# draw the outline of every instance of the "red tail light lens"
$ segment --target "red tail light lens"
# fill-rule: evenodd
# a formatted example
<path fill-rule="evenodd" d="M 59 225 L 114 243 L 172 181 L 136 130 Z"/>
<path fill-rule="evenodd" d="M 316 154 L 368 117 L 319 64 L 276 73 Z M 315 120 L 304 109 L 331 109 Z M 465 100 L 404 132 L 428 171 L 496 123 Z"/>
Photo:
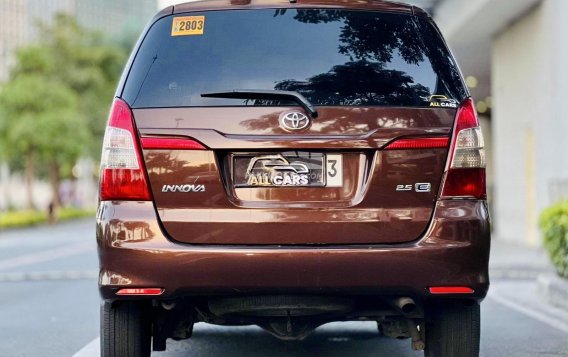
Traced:
<path fill-rule="evenodd" d="M 131 200 L 142 201 L 151 199 L 146 178 L 144 172 L 140 154 L 140 150 L 135 129 L 132 113 L 128 105 L 120 99 L 115 99 L 111 109 L 103 143 L 101 163 L 100 192 L 100 199 L 104 201 L 113 200 Z"/>
<path fill-rule="evenodd" d="M 486 198 L 486 172 L 484 168 L 474 168 L 470 169 L 453 169 L 448 171 L 445 178 L 443 194 L 443 198 L 460 197 L 472 197 L 482 199 Z"/>
<path fill-rule="evenodd" d="M 485 156 L 484 143 L 475 108 L 472 99 L 466 99 L 459 108 L 453 134 L 446 172 L 444 178 L 442 193 L 442 199 L 461 198 L 486 199 L 486 185 Z"/>
<path fill-rule="evenodd" d="M 385 150 L 412 149 L 423 149 L 446 148 L 449 146 L 449 141 L 450 141 L 448 137 L 429 137 L 425 138 L 401 139 L 393 142 L 386 147 Z"/>
<path fill-rule="evenodd" d="M 187 138 L 172 138 L 150 137 L 143 137 L 141 140 L 143 149 L 153 149 L 176 150 L 206 150 L 206 147 L 200 143 L 194 140 Z"/>

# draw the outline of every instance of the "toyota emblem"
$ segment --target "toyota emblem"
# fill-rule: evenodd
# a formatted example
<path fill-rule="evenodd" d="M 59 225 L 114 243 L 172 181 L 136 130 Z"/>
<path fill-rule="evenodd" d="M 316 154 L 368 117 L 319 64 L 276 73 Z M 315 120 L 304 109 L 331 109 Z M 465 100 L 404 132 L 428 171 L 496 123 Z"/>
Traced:
<path fill-rule="evenodd" d="M 301 112 L 295 111 L 291 112 L 287 112 L 280 116 L 280 124 L 283 129 L 290 131 L 296 131 L 301 130 L 307 128 L 310 124 L 310 119 L 306 115 Z"/>

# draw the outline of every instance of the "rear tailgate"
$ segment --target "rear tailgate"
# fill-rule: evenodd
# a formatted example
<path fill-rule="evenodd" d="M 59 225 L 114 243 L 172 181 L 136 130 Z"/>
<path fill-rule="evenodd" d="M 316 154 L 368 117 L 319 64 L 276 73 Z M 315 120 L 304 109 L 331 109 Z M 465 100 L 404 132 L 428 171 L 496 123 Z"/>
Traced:
<path fill-rule="evenodd" d="M 293 3 L 277 9 L 231 5 L 231 9 L 206 10 L 207 4 L 197 3 L 196 11 L 159 18 L 149 29 L 136 53 L 120 96 L 132 107 L 140 137 L 180 137 L 195 140 L 205 146 L 205 150 L 145 149 L 143 153 L 155 205 L 164 229 L 176 241 L 195 244 L 251 245 L 328 244 L 386 244 L 407 242 L 417 239 L 428 227 L 445 167 L 448 148 L 384 150 L 387 144 L 398 139 L 412 137 L 449 137 L 458 104 L 468 96 L 459 72 L 439 33 L 428 18 L 387 6 L 381 11 L 371 11 L 365 2 L 353 9 Z M 309 124 L 285 130 L 283 120 L 287 114 L 305 115 L 294 101 L 260 98 L 210 97 L 211 93 L 228 92 L 232 90 L 282 91 L 299 93 L 320 112 Z"/>
<path fill-rule="evenodd" d="M 298 108 L 272 107 L 234 108 L 182 108 L 133 110 L 141 137 L 156 136 L 193 138 L 206 146 L 208 150 L 144 150 L 144 158 L 157 211 L 165 229 L 175 241 L 198 244 L 261 244 L 274 245 L 297 244 L 350 244 L 401 243 L 417 239 L 426 229 L 433 211 L 447 156 L 447 148 L 414 150 L 380 150 L 387 144 L 397 138 L 409 136 L 449 136 L 456 109 L 348 108 L 318 108 L 320 114 L 309 129 L 299 133 L 288 133 L 278 125 L 281 113 Z M 341 183 L 316 187 L 296 186 L 268 187 L 261 186 L 241 187 L 235 181 L 245 168 L 234 164 L 234 158 L 246 153 L 244 160 L 273 155 L 302 158 L 308 156 L 315 160 L 325 157 L 341 158 Z M 417 190 L 416 184 L 428 184 L 429 190 Z M 333 169 L 324 163 L 324 172 Z M 182 189 L 188 185 L 194 185 L 192 189 Z"/>

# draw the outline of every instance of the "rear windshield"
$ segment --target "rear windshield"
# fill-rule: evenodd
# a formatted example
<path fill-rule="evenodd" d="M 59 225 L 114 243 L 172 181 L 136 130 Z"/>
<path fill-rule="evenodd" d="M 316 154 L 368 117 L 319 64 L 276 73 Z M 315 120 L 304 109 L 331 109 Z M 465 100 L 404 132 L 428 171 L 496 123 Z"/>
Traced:
<path fill-rule="evenodd" d="M 202 98 L 200 94 L 238 89 L 281 90 L 297 91 L 306 97 L 312 104 L 322 106 L 429 106 L 431 97 L 437 95 L 460 101 L 467 96 L 457 67 L 435 28 L 426 18 L 406 14 L 330 9 L 261 9 L 200 12 L 165 17 L 155 23 L 144 40 L 134 61 L 123 92 L 123 97 L 133 108 L 215 106 L 280 105 L 289 103 L 277 101 L 212 98 Z"/>

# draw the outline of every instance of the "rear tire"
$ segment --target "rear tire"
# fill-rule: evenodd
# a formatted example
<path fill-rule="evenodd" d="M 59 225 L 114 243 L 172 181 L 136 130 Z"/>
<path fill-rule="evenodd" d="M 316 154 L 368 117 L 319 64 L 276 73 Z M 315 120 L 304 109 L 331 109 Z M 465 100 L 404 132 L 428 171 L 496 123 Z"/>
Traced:
<path fill-rule="evenodd" d="M 101 356 L 108 357 L 121 357 L 125 356 L 140 357 L 149 357 L 151 353 L 151 329 L 150 306 L 144 302 L 119 301 L 114 304 L 106 303 L 101 304 L 101 321 L 100 325 L 101 329 Z"/>
<path fill-rule="evenodd" d="M 426 312 L 426 340 L 425 357 L 451 357 L 455 356 L 466 357 L 479 357 L 480 335 L 480 306 L 476 301 L 472 304 L 456 303 L 437 304 L 439 305 L 429 307 Z"/>

